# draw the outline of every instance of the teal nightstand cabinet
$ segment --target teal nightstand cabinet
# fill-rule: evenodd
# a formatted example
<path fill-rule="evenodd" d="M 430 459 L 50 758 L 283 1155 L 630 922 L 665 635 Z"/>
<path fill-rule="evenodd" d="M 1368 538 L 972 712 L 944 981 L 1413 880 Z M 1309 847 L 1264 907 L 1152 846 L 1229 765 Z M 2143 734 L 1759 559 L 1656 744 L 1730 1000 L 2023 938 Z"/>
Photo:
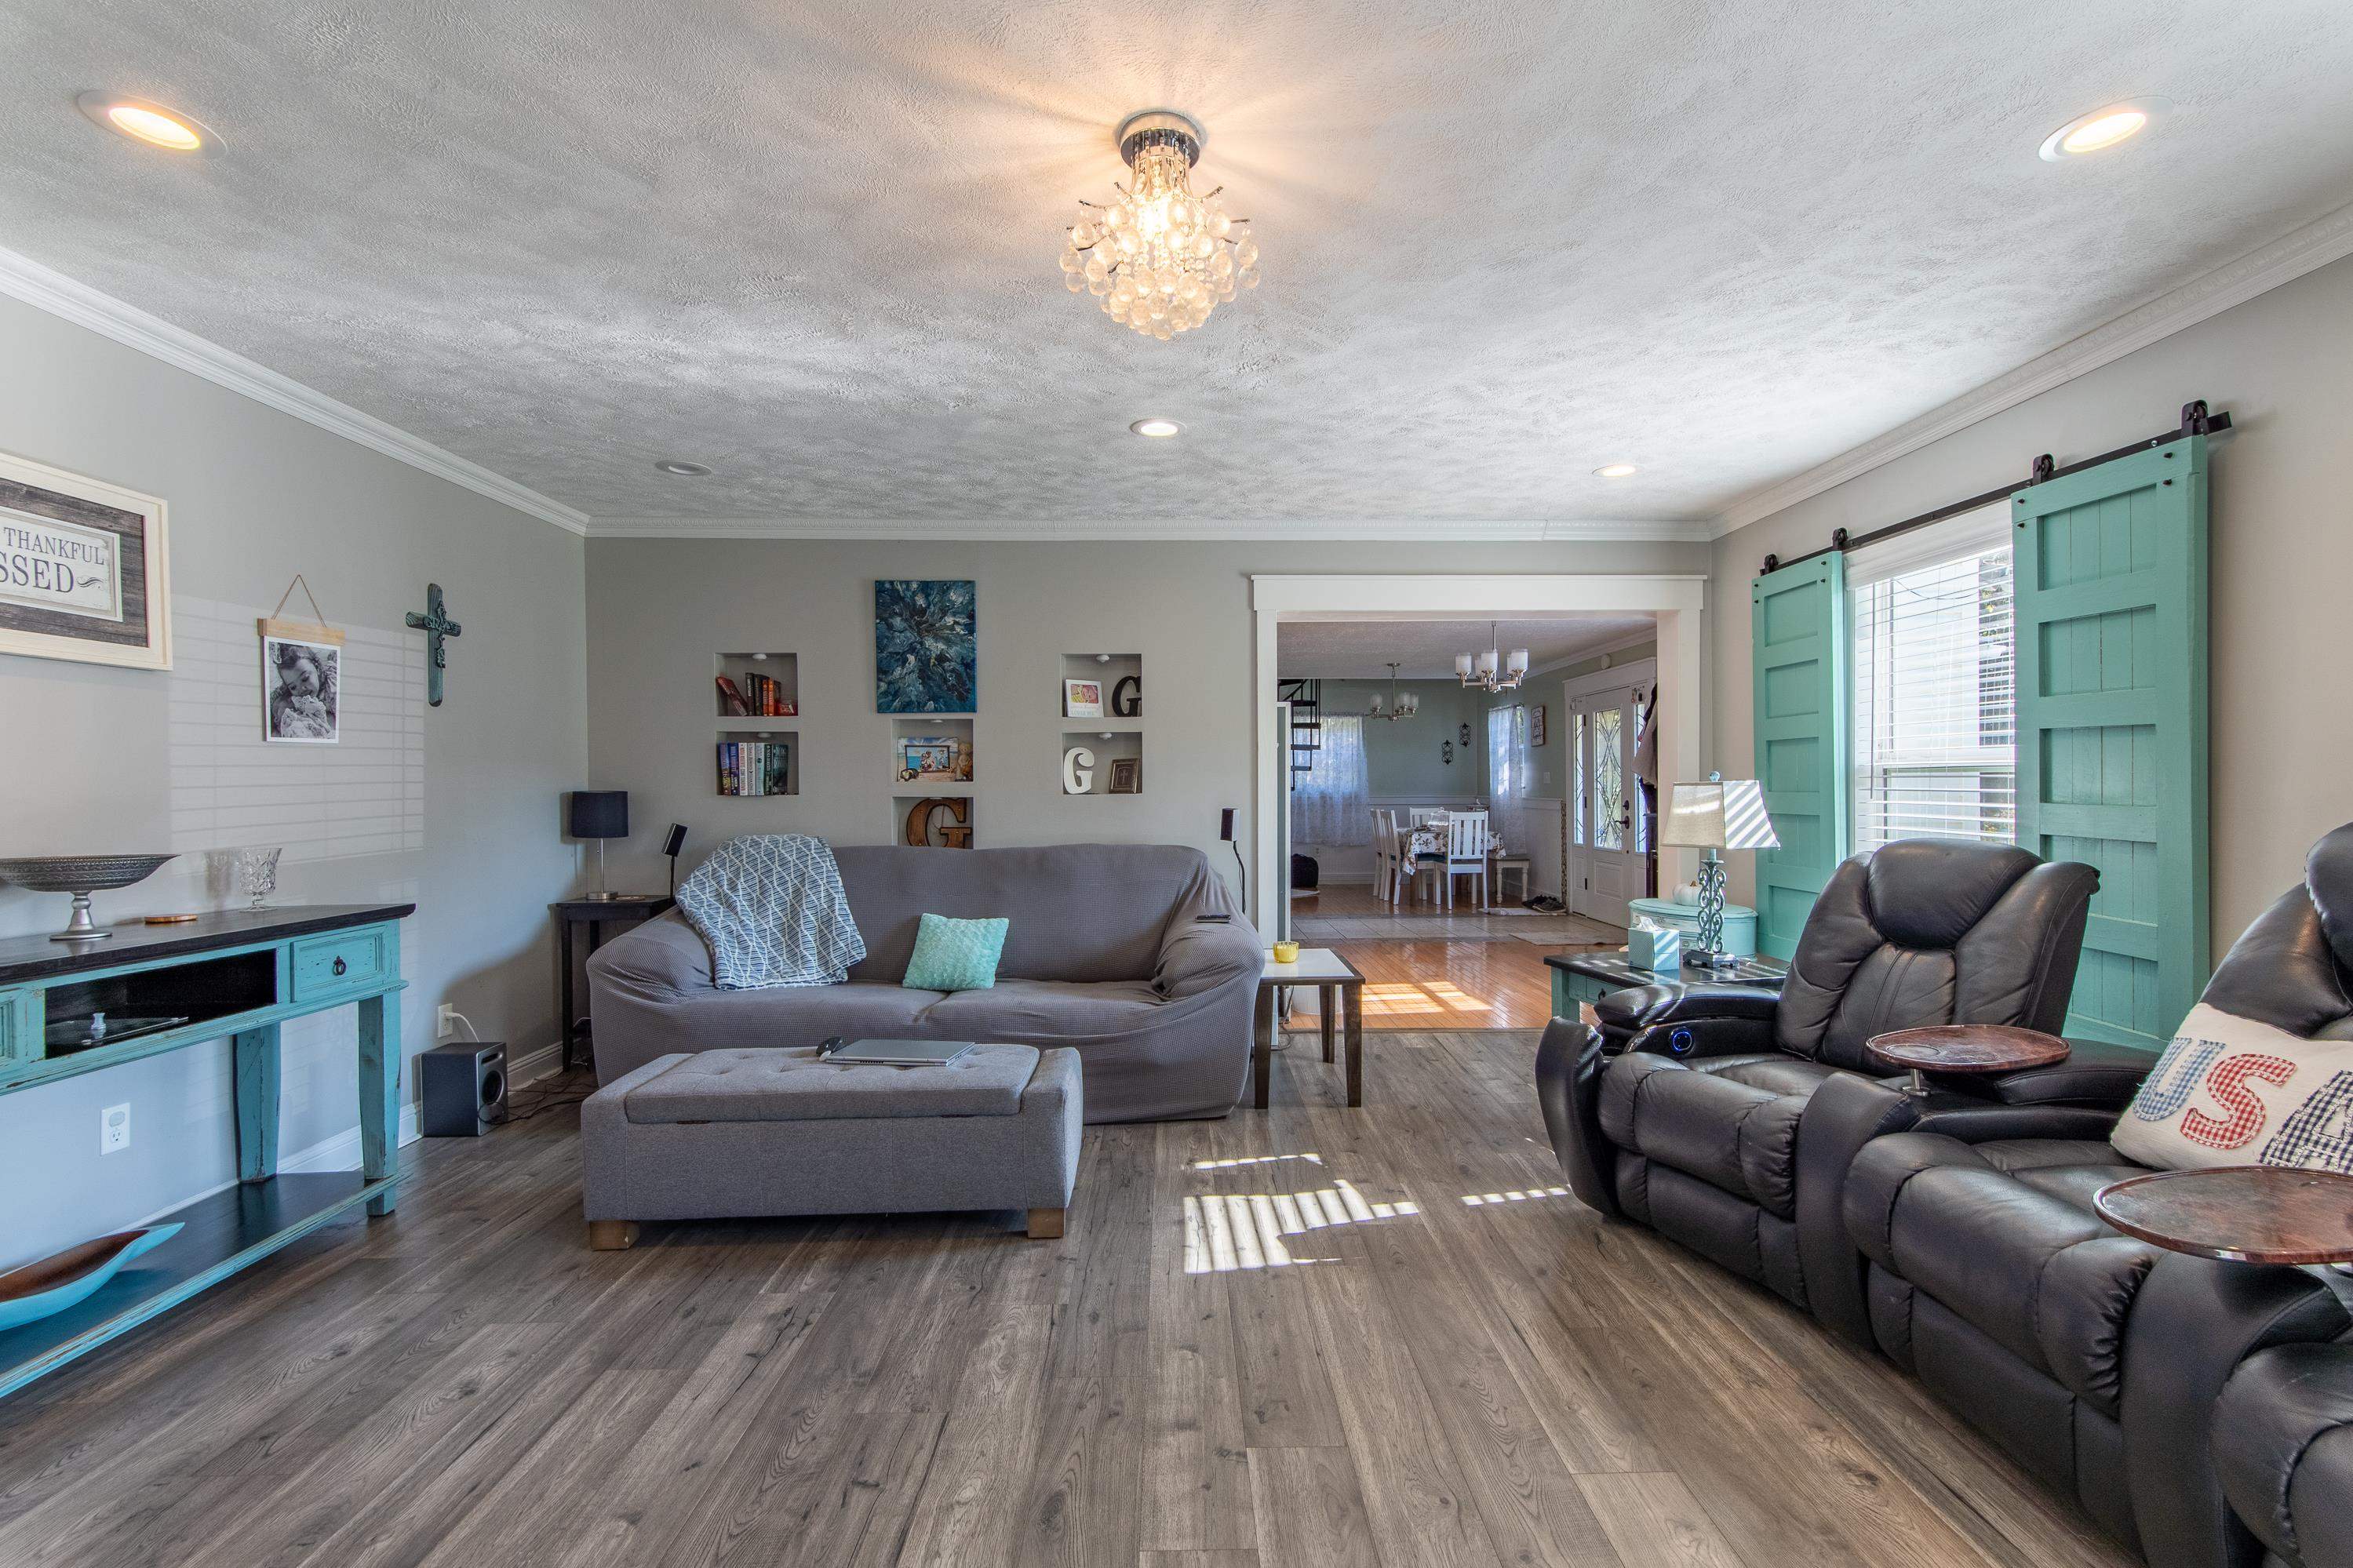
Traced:
<path fill-rule="evenodd" d="M 0 940 L 0 1095 L 24 1092 L 51 1082 L 216 1039 L 231 1041 L 239 1184 L 157 1220 L 184 1226 L 79 1305 L 0 1333 L 0 1396 L 120 1335 L 362 1204 L 373 1216 L 394 1210 L 402 1060 L 398 922 L 415 905 L 308 906 L 206 915 L 184 925 L 117 925 L 106 941 L 59 943 L 42 936 Z M 361 1171 L 279 1175 L 280 1026 L 291 1018 L 355 1004 Z"/>

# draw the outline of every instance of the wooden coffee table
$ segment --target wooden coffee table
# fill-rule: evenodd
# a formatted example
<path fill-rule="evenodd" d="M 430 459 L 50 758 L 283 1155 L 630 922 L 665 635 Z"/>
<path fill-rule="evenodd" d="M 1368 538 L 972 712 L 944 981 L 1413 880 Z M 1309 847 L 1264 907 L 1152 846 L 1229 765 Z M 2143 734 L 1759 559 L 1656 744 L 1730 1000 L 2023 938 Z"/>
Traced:
<path fill-rule="evenodd" d="M 1910 1069 L 1906 1093 L 1924 1096 L 1930 1090 L 1928 1073 L 1985 1074 L 2008 1072 L 2054 1065 L 2066 1059 L 2071 1052 L 2066 1041 L 2057 1037 L 2017 1026 L 1984 1025 L 1953 1025 L 1906 1029 L 1875 1036 L 1866 1042 L 1866 1054 L 1891 1065 Z"/>
<path fill-rule="evenodd" d="M 2094 1205 L 2101 1217 L 2119 1231 L 2173 1251 L 2217 1259 L 2282 1265 L 2345 1264 L 2353 1261 L 2353 1177 L 2331 1173 L 2258 1166 L 2236 1166 L 2175 1172 L 2158 1172 L 2116 1182 L 2094 1194 Z"/>
<path fill-rule="evenodd" d="M 1362 975 L 1344 958 L 1331 950 L 1302 947 L 1295 963 L 1276 964 L 1270 951 L 1265 957 L 1257 998 L 1252 1046 L 1255 1107 L 1266 1110 L 1270 1102 L 1271 1057 L 1281 1022 L 1276 1014 L 1276 994 L 1287 987 L 1314 987 L 1319 994 L 1320 1031 L 1324 1062 L 1334 1061 L 1340 1022 L 1335 1002 L 1345 1010 L 1346 1103 L 1353 1108 L 1363 1105 L 1363 1069 Z"/>

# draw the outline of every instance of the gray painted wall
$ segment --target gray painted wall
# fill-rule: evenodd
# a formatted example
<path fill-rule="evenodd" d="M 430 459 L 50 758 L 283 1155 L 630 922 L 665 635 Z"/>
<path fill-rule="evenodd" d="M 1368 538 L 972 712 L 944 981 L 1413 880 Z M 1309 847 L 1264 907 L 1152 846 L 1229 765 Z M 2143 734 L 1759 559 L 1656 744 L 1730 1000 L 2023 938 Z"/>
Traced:
<path fill-rule="evenodd" d="M 634 884 L 660 886 L 659 827 L 671 819 L 690 825 L 689 867 L 725 837 L 746 832 L 807 831 L 842 843 L 891 841 L 897 834 L 889 773 L 892 721 L 873 711 L 871 584 L 876 577 L 970 577 L 977 580 L 980 715 L 976 734 L 977 841 L 986 847 L 1094 840 L 1196 844 L 1229 870 L 1234 857 L 1217 840 L 1220 807 L 1235 806 L 1246 856 L 1252 830 L 1250 573 L 1428 574 L 1429 550 L 1410 545 L 1273 542 L 1144 543 L 602 539 L 588 544 L 589 763 L 594 785 L 630 789 L 635 836 L 615 864 Z M 750 647 L 797 653 L 803 716 L 793 725 L 801 747 L 802 794 L 790 797 L 718 799 L 712 790 L 712 655 Z M 1057 782 L 1064 721 L 1058 715 L 1062 656 L 1098 651 L 1143 655 L 1145 794 L 1134 797 L 1064 798 Z M 1447 569 L 1461 574 L 1704 571 L 1703 545 L 1450 544 Z"/>
<path fill-rule="evenodd" d="M 269 608 L 300 570 L 336 623 L 397 629 L 431 579 L 442 583 L 465 635 L 451 646 L 447 703 L 426 713 L 423 849 L 288 864 L 280 873 L 281 901 L 337 903 L 397 897 L 420 905 L 405 930 L 405 1047 L 412 1054 L 431 1045 L 435 1004 L 448 999 L 490 1036 L 528 1051 L 554 1040 L 554 960 L 544 904 L 572 886 L 576 856 L 560 838 L 557 792 L 576 786 L 585 767 L 582 540 L 24 305 L 0 300 L 0 448 L 166 500 L 174 595 Z M 0 1098 L 0 1164 L 11 1196 L 0 1268 L 146 1216 L 235 1177 L 228 1047 L 215 1043 Z M 0 655 L 0 854 L 168 848 L 172 836 L 169 676 Z M 287 1050 L 281 1147 L 290 1154 L 331 1142 L 357 1126 L 351 1008 L 301 1030 Z M 185 859 L 139 886 L 102 899 L 101 920 L 217 904 Z M 67 900 L 0 886 L 0 934 L 45 931 L 62 925 Z M 132 1147 L 103 1159 L 97 1153 L 101 1107 L 132 1104 Z"/>
<path fill-rule="evenodd" d="M 2049 451 L 2063 465 L 2174 426 L 2181 405 L 2196 397 L 2232 415 L 2236 430 L 2214 443 L 2211 473 L 2211 930 L 2220 950 L 2298 876 L 2311 841 L 2353 815 L 2353 736 L 2332 678 L 2344 660 L 2346 607 L 2353 602 L 2348 510 L 2353 510 L 2353 445 L 2346 427 L 2353 399 L 2353 260 L 2348 258 L 2265 294 L 1718 541 L 1711 599 L 1715 765 L 1745 773 L 1752 758 L 1748 584 L 1767 552 L 1788 555 L 1820 547 L 1840 525 L 1859 532 L 2024 476 L 2034 455 Z M 1749 856 L 1735 857 L 1735 895 L 1746 901 L 1752 888 Z"/>
<path fill-rule="evenodd" d="M 1367 720 L 1364 725 L 1368 795 L 1375 798 L 1412 798 L 1437 801 L 1485 796 L 1487 787 L 1483 731 L 1483 701 L 1473 692 L 1452 680 L 1398 681 L 1398 689 L 1418 692 L 1421 706 L 1415 719 L 1397 721 Z M 1387 680 L 1327 680 L 1322 686 L 1327 712 L 1363 715 L 1370 697 L 1377 691 L 1387 706 L 1390 686 Z M 1467 748 L 1460 742 L 1461 725 L 1471 724 L 1473 740 Z M 1455 741 L 1453 762 L 1446 763 L 1440 742 Z"/>

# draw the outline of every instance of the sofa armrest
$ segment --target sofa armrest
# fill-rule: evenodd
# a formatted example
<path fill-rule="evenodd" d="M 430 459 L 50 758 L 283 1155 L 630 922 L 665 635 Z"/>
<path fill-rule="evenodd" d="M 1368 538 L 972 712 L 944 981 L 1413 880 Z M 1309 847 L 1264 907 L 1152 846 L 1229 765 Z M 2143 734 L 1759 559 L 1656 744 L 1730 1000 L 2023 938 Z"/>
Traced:
<path fill-rule="evenodd" d="M 1600 1030 L 1610 1055 L 1642 1052 L 1685 1059 L 1718 1056 L 1770 1053 L 1777 1049 L 1772 1021 L 1725 1016 L 1656 1024 L 1623 1036 L 1605 1024 Z"/>
<path fill-rule="evenodd" d="M 1780 998 L 1778 991 L 1736 982 L 1661 982 L 1609 993 L 1593 1005 L 1603 1027 L 1628 1033 L 1653 1025 L 1703 1019 L 1731 1018 L 1770 1022 L 1776 1016 Z"/>
<path fill-rule="evenodd" d="M 2122 1412 L 2126 1466 L 2136 1523 L 2151 1568 L 2197 1568 L 2203 1564 L 2255 1561 L 2260 1552 L 2225 1493 L 2224 1471 L 2216 1463 L 2217 1444 L 2242 1435 L 2222 1426 L 2225 1389 L 2243 1363 L 2270 1347 L 2334 1341 L 2348 1330 L 2347 1309 L 2323 1283 L 2301 1269 L 2233 1263 L 2169 1253 L 2160 1257 L 2134 1300 L 2126 1329 Z M 2346 1559 L 2315 1552 L 2307 1541 L 2302 1562 L 2315 1566 Z"/>
<path fill-rule="evenodd" d="M 1171 921 L 1159 955 L 1154 981 L 1155 990 L 1166 999 L 1174 1000 L 1208 994 L 1247 975 L 1253 985 L 1264 966 L 1266 955 L 1255 929 L 1238 912 L 1224 921 L 1203 921 L 1182 910 Z"/>
<path fill-rule="evenodd" d="M 2151 1052 L 2128 1046 L 2100 1041 L 2071 1040 L 2069 1058 L 2053 1066 L 2000 1075 L 1952 1075 L 1946 1082 L 1958 1094 L 2009 1105 L 2067 1105 L 2103 1108 L 2118 1113 L 2129 1105 L 2143 1080 L 2157 1063 Z"/>
<path fill-rule="evenodd" d="M 2239 1365 L 2224 1386 L 2214 1421 L 2214 1459 L 2225 1494 L 2238 1516 L 2268 1547 L 2288 1560 L 2315 1563 L 2353 1562 L 2353 1343 L 2294 1343 L 2258 1352 Z"/>
<path fill-rule="evenodd" d="M 701 935 L 675 907 L 601 945 L 586 963 L 586 971 L 593 985 L 600 981 L 641 992 L 659 991 L 678 994 L 712 990 L 714 984 L 711 951 Z"/>
<path fill-rule="evenodd" d="M 1556 1017 L 1546 1026 L 1540 1040 L 1535 1067 L 1535 1085 L 1542 1116 L 1567 1184 L 1578 1199 L 1610 1218 L 1622 1217 L 1611 1176 L 1615 1152 L 1599 1126 L 1598 1107 L 1600 1076 L 1608 1062 L 1599 1031 L 1569 1019 Z"/>

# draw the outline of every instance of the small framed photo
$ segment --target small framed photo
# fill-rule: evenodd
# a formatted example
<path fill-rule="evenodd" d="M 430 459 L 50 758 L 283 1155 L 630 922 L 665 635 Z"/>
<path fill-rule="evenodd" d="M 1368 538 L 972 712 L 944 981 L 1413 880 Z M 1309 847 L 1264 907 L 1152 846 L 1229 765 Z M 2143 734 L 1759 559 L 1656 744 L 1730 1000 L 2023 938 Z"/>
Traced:
<path fill-rule="evenodd" d="M 1064 679 L 1064 716 L 1074 718 L 1100 718 L 1103 716 L 1103 687 L 1099 680 Z"/>
<path fill-rule="evenodd" d="M 340 663 L 343 649 L 340 644 L 265 634 L 262 637 L 262 685 L 265 741 L 272 743 L 332 744 L 339 742 Z"/>
<path fill-rule="evenodd" d="M 900 777 L 902 782 L 946 782 L 955 778 L 959 747 L 952 737 L 911 737 L 902 740 Z"/>
<path fill-rule="evenodd" d="M 1113 758 L 1110 763 L 1109 794 L 1136 795 L 1141 793 L 1140 777 L 1140 757 Z"/>
<path fill-rule="evenodd" d="M 1542 747 L 1546 743 L 1546 710 L 1545 705 L 1537 704 L 1533 707 L 1530 721 L 1530 742 L 1532 746 Z"/>

